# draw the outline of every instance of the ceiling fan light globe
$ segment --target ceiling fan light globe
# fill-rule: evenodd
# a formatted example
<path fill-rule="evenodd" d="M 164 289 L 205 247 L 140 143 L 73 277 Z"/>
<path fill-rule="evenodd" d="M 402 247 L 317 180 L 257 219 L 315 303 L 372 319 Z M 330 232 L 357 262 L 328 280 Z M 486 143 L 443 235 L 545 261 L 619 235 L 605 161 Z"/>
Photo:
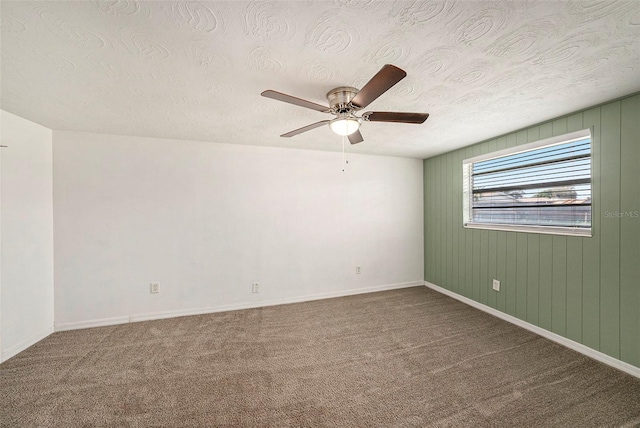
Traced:
<path fill-rule="evenodd" d="M 347 136 L 354 133 L 359 129 L 360 123 L 357 119 L 353 118 L 338 118 L 331 121 L 329 125 L 333 132 L 339 135 L 343 136 Z"/>

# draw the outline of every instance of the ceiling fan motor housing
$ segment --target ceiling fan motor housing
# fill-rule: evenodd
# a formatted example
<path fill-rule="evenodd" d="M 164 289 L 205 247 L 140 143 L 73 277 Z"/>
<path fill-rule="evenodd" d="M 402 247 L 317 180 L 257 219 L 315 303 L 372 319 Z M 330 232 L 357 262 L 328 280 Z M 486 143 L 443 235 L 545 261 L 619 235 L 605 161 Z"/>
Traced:
<path fill-rule="evenodd" d="M 356 96 L 359 91 L 357 88 L 352 87 L 342 86 L 333 89 L 327 93 L 327 97 L 330 106 L 332 110 L 336 114 L 347 114 L 355 111 L 354 107 L 349 102 Z"/>

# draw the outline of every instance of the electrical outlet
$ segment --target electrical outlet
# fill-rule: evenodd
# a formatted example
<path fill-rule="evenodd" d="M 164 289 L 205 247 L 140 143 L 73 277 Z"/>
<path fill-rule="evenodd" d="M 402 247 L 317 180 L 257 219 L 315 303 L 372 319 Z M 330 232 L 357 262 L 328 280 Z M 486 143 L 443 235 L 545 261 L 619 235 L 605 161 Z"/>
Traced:
<path fill-rule="evenodd" d="M 160 292 L 159 289 L 159 283 L 155 282 L 151 282 L 153 283 L 150 283 L 150 293 L 152 294 L 156 294 Z"/>
<path fill-rule="evenodd" d="M 492 286 L 493 290 L 498 291 L 500 291 L 500 281 L 495 279 L 493 279 L 493 284 Z"/>
<path fill-rule="evenodd" d="M 361 274 L 361 266 L 356 266 L 356 274 Z"/>
<path fill-rule="evenodd" d="M 259 285 L 261 285 L 257 282 L 253 283 L 252 284 L 252 293 L 259 293 Z"/>

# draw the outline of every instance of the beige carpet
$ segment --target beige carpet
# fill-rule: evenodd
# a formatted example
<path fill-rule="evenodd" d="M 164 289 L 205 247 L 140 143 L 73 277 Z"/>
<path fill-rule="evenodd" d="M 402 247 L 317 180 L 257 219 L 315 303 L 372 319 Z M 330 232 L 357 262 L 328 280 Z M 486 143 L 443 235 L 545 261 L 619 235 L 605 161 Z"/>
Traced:
<path fill-rule="evenodd" d="M 192 427 L 256 426 L 409 427 L 413 426 L 494 427 L 640 427 L 640 379 L 627 375 L 426 288 L 418 287 L 312 302 L 57 333 L 0 365 L 0 426 L 5 427 Z"/>

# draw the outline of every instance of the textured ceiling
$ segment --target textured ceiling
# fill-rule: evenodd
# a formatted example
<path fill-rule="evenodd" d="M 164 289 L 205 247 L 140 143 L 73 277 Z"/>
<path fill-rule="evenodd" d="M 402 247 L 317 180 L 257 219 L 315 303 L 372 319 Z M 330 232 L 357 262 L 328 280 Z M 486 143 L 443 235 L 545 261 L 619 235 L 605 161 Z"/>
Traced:
<path fill-rule="evenodd" d="M 96 2 L 61 2 L 1 1 L 1 108 L 53 129 L 339 151 L 343 140 L 324 126 L 290 139 L 278 135 L 332 116 L 259 96 L 264 89 L 272 89 L 326 105 L 325 93 L 336 86 L 362 87 L 386 62 L 407 70 L 407 77 L 369 106 L 367 110 L 428 112 L 432 116 L 423 124 L 364 123 L 361 129 L 365 142 L 349 148 L 350 152 L 425 158 L 640 90 L 640 1 L 381 1 L 359 0 L 312 1 L 194 2 L 116 0 Z"/>

